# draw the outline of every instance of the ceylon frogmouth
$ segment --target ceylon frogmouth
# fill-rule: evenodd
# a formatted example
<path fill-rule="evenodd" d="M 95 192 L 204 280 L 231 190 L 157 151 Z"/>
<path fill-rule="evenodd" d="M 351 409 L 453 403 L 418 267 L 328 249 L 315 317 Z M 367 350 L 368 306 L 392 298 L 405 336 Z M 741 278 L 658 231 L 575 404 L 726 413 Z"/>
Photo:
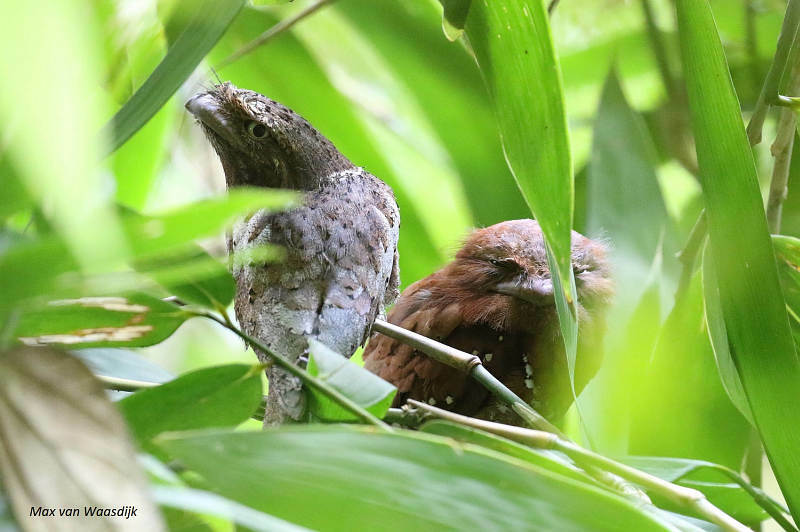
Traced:
<path fill-rule="evenodd" d="M 473 232 L 450 264 L 406 288 L 387 318 L 390 322 L 480 357 L 488 370 L 514 392 L 551 421 L 558 422 L 572 402 L 566 359 L 558 322 L 544 239 L 538 223 L 528 219 L 502 222 Z M 365 367 L 398 387 L 395 407 L 411 398 L 467 415 L 518 425 L 521 421 L 510 409 L 490 396 L 486 389 L 465 374 L 436 361 L 393 339 L 375 333 L 364 351 Z M 600 346 L 605 323 L 604 312 L 612 292 L 612 284 L 604 246 L 572 231 L 572 263 L 576 282 L 580 332 L 575 377 L 575 392 L 579 392 L 598 369 L 602 351 Z"/>
<path fill-rule="evenodd" d="M 221 160 L 228 187 L 249 186 L 291 189 L 304 192 L 302 206 L 278 213 L 260 211 L 235 227 L 227 245 L 233 253 L 264 244 L 276 244 L 286 249 L 285 261 L 234 266 L 237 289 L 235 301 L 236 315 L 244 331 L 262 341 L 270 350 L 295 362 L 307 352 L 307 340 L 313 337 L 348 358 L 366 339 L 375 318 L 397 296 L 398 276 L 397 251 L 399 212 L 391 187 L 352 163 L 303 118 L 290 109 L 258 93 L 223 83 L 190 99 L 185 106 L 196 117 Z M 269 390 L 265 426 L 305 418 L 305 398 L 300 381 L 275 366 L 268 369 Z M 263 362 L 268 360 L 264 353 L 258 353 Z"/>

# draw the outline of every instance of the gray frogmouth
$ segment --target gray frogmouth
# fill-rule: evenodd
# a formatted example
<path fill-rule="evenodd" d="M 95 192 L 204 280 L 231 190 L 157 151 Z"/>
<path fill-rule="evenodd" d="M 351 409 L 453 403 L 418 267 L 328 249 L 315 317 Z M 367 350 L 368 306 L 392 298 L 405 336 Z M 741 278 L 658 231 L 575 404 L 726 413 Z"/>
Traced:
<path fill-rule="evenodd" d="M 318 340 L 348 358 L 367 338 L 375 318 L 396 298 L 399 281 L 397 246 L 400 217 L 391 187 L 349 161 L 333 144 L 300 116 L 283 105 L 253 91 L 238 88 L 230 83 L 223 83 L 190 99 L 185 106 L 198 120 L 221 161 L 228 187 L 251 186 L 301 190 L 304 198 L 301 206 L 279 213 L 260 211 L 235 227 L 227 242 L 231 253 L 266 244 L 279 245 L 286 249 L 285 261 L 233 266 L 237 289 L 235 300 L 236 315 L 243 330 L 263 342 L 270 350 L 298 364 L 304 358 L 310 337 Z M 306 419 L 305 395 L 300 381 L 274 365 L 267 370 L 269 385 L 265 426 Z M 257 352 L 260 359 L 267 362 L 267 355 Z"/>

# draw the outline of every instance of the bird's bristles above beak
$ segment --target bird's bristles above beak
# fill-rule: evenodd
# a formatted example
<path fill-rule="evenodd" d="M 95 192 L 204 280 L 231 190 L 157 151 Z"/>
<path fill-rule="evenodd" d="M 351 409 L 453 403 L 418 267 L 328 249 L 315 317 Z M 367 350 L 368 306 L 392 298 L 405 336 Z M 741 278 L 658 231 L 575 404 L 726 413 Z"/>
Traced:
<path fill-rule="evenodd" d="M 492 291 L 522 300 L 538 306 L 554 305 L 554 298 L 553 285 L 551 279 L 537 279 L 532 281 L 520 283 L 516 282 L 503 282 L 496 285 Z"/>

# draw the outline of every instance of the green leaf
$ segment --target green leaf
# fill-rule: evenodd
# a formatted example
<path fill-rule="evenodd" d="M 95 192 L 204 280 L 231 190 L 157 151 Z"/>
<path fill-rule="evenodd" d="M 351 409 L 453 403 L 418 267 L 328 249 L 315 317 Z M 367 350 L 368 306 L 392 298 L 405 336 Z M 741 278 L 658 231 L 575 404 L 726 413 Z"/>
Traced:
<path fill-rule="evenodd" d="M 312 529 L 327 529 L 333 521 L 341 530 L 382 530 L 402 522 L 403 529 L 520 530 L 666 530 L 670 528 L 640 511 L 631 502 L 523 461 L 493 451 L 431 435 L 406 432 L 390 434 L 352 428 L 310 426 L 253 433 L 171 434 L 160 437 L 158 443 L 188 468 L 201 475 L 210 490 L 261 511 Z M 313 501 L 313 511 L 309 511 L 309 501 Z"/>
<path fill-rule="evenodd" d="M 595 122 L 594 139 L 587 183 L 587 230 L 592 234 L 605 233 L 614 244 L 615 251 L 639 258 L 643 264 L 649 264 L 656 253 L 662 234 L 670 222 L 660 190 L 655 170 L 654 147 L 641 117 L 629 105 L 621 87 L 616 69 L 612 67 L 606 79 Z"/>
<path fill-rule="evenodd" d="M 147 492 L 145 480 L 136 461 L 136 454 L 120 414 L 108 399 L 99 383 L 79 361 L 65 353 L 49 348 L 22 348 L 0 354 L 0 452 L 0 475 L 21 528 L 28 530 L 39 530 L 45 517 L 30 516 L 30 509 L 42 506 L 49 508 L 81 508 L 87 506 L 118 507 L 124 504 L 137 508 L 136 525 L 144 530 L 162 531 L 164 527 L 158 511 Z M 60 528 L 95 529 L 112 529 L 119 525 L 118 517 L 61 517 L 68 522 Z"/>
<path fill-rule="evenodd" d="M 55 236 L 50 236 L 37 239 L 14 239 L 10 245 L 0 253 L 0 309 L 10 309 L 22 301 L 40 296 L 52 294 L 59 285 L 59 275 L 65 272 L 77 269 L 78 265 L 64 242 Z"/>
<path fill-rule="evenodd" d="M 573 176 L 560 69 L 556 58 L 547 14 L 543 2 L 523 2 L 516 0 L 498 0 L 491 2 L 474 2 L 470 7 L 465 29 L 493 101 L 507 162 L 527 202 L 540 225 L 553 254 L 568 302 L 572 302 L 571 281 L 571 228 L 573 212 Z M 566 314 L 559 313 L 562 322 L 570 318 Z"/>
<path fill-rule="evenodd" d="M 188 244 L 183 252 L 162 256 L 155 259 L 135 261 L 134 265 L 141 272 L 152 278 L 167 290 L 171 296 L 175 296 L 184 303 L 198 305 L 204 308 L 215 311 L 226 309 L 234 299 L 235 291 L 235 281 L 225 265 L 212 257 L 198 245 Z"/>
<path fill-rule="evenodd" d="M 594 483 L 593 479 L 575 466 L 571 460 L 564 455 L 553 451 L 532 448 L 493 434 L 459 424 L 441 420 L 432 420 L 425 423 L 418 429 L 422 432 L 447 437 L 459 441 L 491 449 L 576 480 L 583 482 Z"/>
<path fill-rule="evenodd" d="M 311 339 L 309 343 L 308 372 L 323 381 L 377 417 L 382 418 L 390 407 L 396 391 L 395 387 L 374 374 L 337 353 L 318 341 Z M 311 387 L 309 409 L 316 417 L 328 421 L 347 421 L 357 419 L 350 411 L 346 410 L 319 391 Z"/>
<path fill-rule="evenodd" d="M 4 222 L 10 216 L 21 210 L 29 208 L 32 204 L 29 195 L 21 183 L 10 158 L 7 153 L 0 153 L 0 184 L 3 190 L 3 200 L 0 204 L 0 222 Z"/>
<path fill-rule="evenodd" d="M 256 510 L 211 492 L 190 488 L 171 486 L 152 486 L 151 492 L 155 501 L 162 506 L 207 515 L 223 518 L 251 530 L 267 532 L 298 532 L 310 530 Z"/>
<path fill-rule="evenodd" d="M 99 347 L 144 346 L 158 343 L 170 336 L 190 316 L 174 305 L 145 294 L 135 293 L 124 296 L 89 297 L 64 300 L 55 300 L 21 314 L 12 335 L 25 345 L 60 345 L 70 347 Z"/>
<path fill-rule="evenodd" d="M 117 403 L 139 444 L 145 444 L 162 432 L 216 427 L 234 427 L 248 419 L 260 404 L 262 396 L 261 375 L 263 368 L 259 365 L 232 364 L 224 366 L 206 368 L 188 373 L 158 387 L 143 389 Z"/>
<path fill-rule="evenodd" d="M 678 26 L 693 129 L 709 225 L 710 245 L 729 351 L 776 477 L 796 520 L 800 518 L 800 463 L 797 459 L 797 443 L 800 439 L 800 411 L 786 406 L 800 404 L 800 366 L 790 329 L 758 185 L 755 165 L 742 122 L 737 97 L 732 85 L 720 39 L 707 0 L 677 0 Z"/>
<path fill-rule="evenodd" d="M 123 222 L 134 255 L 138 258 L 148 257 L 178 250 L 185 251 L 185 244 L 200 238 L 216 235 L 229 226 L 238 218 L 261 209 L 276 210 L 291 207 L 298 199 L 298 195 L 294 191 L 250 188 L 238 188 L 225 194 L 202 200 L 157 215 L 147 216 L 130 214 L 124 215 Z"/>
<path fill-rule="evenodd" d="M 473 58 L 465 47 L 452 45 L 442 38 L 435 5 L 422 2 L 414 5 L 395 2 L 375 2 L 371 0 L 350 0 L 334 4 L 333 8 L 351 20 L 351 30 L 360 32 L 396 74 L 397 81 L 417 100 L 418 105 L 450 159 L 463 184 L 465 195 L 477 226 L 486 226 L 506 220 L 530 217 L 530 212 L 505 161 L 499 135 L 488 134 L 497 130 L 489 98 Z M 406 38 L 411 31 L 416 35 L 414 39 Z"/>
<path fill-rule="evenodd" d="M 244 4 L 244 0 L 200 0 L 200 2 L 192 2 L 188 0 L 175 7 L 178 12 L 190 14 L 190 18 L 182 31 L 172 44 L 164 58 L 145 82 L 124 106 L 119 110 L 105 127 L 103 132 L 109 139 L 109 152 L 116 150 L 148 121 L 167 101 L 178 88 L 189 76 L 209 51 L 215 45 Z"/>
<path fill-rule="evenodd" d="M 19 182 L 36 205 L 43 206 L 41 213 L 63 239 L 84 271 L 97 271 L 98 265 L 125 259 L 126 251 L 118 221 L 108 202 L 104 175 L 96 166 L 103 139 L 97 139 L 96 129 L 105 110 L 102 90 L 103 82 L 97 43 L 101 42 L 94 10 L 69 0 L 54 0 L 48 3 L 26 2 L 9 4 L 0 18 L 0 78 L 26 81 L 10 84 L 0 94 L 0 120 L 4 125 L 3 158 L 9 157 Z M 58 142 L 42 142 L 42 124 L 48 124 L 48 136 Z M 42 35 L 58 36 L 58 39 L 42 39 Z M 55 91 L 54 80 L 60 80 Z M 4 198 L 6 186 L 2 183 Z"/>
<path fill-rule="evenodd" d="M 723 388 L 708 335 L 704 325 L 703 289 L 699 273 L 694 275 L 681 297 L 676 300 L 673 308 L 660 329 L 657 342 L 641 374 L 634 377 L 641 381 L 632 411 L 628 453 L 640 455 L 678 456 L 716 462 L 737 469 L 742 462 L 750 439 L 751 427 L 731 403 Z M 707 430 L 712 425 L 716 430 Z"/>
<path fill-rule="evenodd" d="M 771 235 L 778 266 L 778 270 L 783 292 L 790 318 L 790 322 L 796 347 L 800 338 L 800 239 L 781 235 Z"/>
<path fill-rule="evenodd" d="M 439 0 L 442 6 L 443 11 L 442 16 L 442 28 L 445 34 L 450 41 L 454 41 L 460 37 L 463 32 L 468 13 L 470 8 L 471 0 Z"/>
<path fill-rule="evenodd" d="M 159 383 L 169 381 L 175 376 L 148 359 L 131 350 L 110 348 L 94 348 L 92 349 L 82 349 L 71 351 L 72 355 L 79 359 L 97 376 L 111 377 L 130 380 Z M 127 392 L 110 391 L 110 397 L 114 400 L 131 395 Z"/>
<path fill-rule="evenodd" d="M 738 520 L 754 524 L 769 517 L 759 503 L 770 506 L 777 513 L 788 513 L 788 509 L 770 497 L 761 490 L 750 485 L 735 471 L 727 467 L 707 461 L 681 458 L 641 456 L 629 456 L 619 459 L 624 463 L 668 481 L 697 489 L 706 494 L 710 501 Z"/>

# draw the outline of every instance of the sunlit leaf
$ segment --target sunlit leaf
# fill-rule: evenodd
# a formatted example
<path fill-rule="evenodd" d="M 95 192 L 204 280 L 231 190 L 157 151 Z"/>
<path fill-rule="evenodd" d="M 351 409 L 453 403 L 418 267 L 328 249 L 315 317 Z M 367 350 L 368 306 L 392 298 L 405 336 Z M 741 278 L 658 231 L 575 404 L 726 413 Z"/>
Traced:
<path fill-rule="evenodd" d="M 496 116 L 508 164 L 527 202 L 541 226 L 551 249 L 569 302 L 573 296 L 568 280 L 571 276 L 570 238 L 573 210 L 573 176 L 560 70 L 556 58 L 544 2 L 525 3 L 512 0 L 499 0 L 492 2 L 472 2 L 466 20 L 465 31 L 493 100 Z M 562 322 L 569 317 L 559 313 Z"/>
<path fill-rule="evenodd" d="M 106 397 L 101 386 L 81 363 L 67 354 L 51 349 L 24 348 L 0 354 L 0 450 L 0 471 L 15 514 L 21 527 L 27 530 L 40 530 L 45 519 L 54 530 L 79 529 L 115 529 L 120 517 L 93 517 L 84 515 L 84 507 L 119 508 L 125 504 L 137 509 L 134 524 L 142 529 L 157 531 L 165 530 L 159 512 L 151 501 L 124 423 L 118 411 Z M 78 509 L 77 516 L 31 517 L 31 509 L 40 507 L 60 509 Z"/>
<path fill-rule="evenodd" d="M 525 462 L 469 444 L 457 443 L 450 439 L 416 433 L 377 433 L 372 429 L 346 429 L 342 427 L 307 427 L 248 433 L 228 433 L 189 435 L 171 434 L 160 437 L 157 443 L 191 470 L 197 472 L 213 491 L 263 512 L 314 529 L 324 529 L 332 523 L 343 530 L 384 529 L 402 523 L 403 529 L 440 529 L 599 530 L 668 530 L 666 526 L 635 508 L 631 502 Z M 314 501 L 314 512 L 308 511 L 309 500 Z"/>
<path fill-rule="evenodd" d="M 49 224 L 61 236 L 83 271 L 97 271 L 103 264 L 125 259 L 126 251 L 118 221 L 106 197 L 105 175 L 97 169 L 97 160 L 104 140 L 97 137 L 96 129 L 105 110 L 99 89 L 102 85 L 99 53 L 96 43 L 100 41 L 97 23 L 93 10 L 69 0 L 54 0 L 48 3 L 26 2 L 8 4 L 0 18 L 0 75 L 3 79 L 19 81 L 9 84 L 0 94 L 0 119 L 4 125 L 2 142 L 3 158 L 9 157 L 17 178 Z M 47 142 L 42 135 L 42 127 L 47 129 Z M 52 39 L 43 39 L 42 35 L 59 36 Z M 54 91 L 54 80 L 58 80 L 58 88 Z"/>
<path fill-rule="evenodd" d="M 312 339 L 309 343 L 309 354 L 308 370 L 310 374 L 317 377 L 379 418 L 384 416 L 391 404 L 396 392 L 396 388 L 376 375 L 335 352 L 323 344 Z M 340 421 L 357 419 L 352 413 L 334 402 L 324 394 L 311 387 L 309 409 L 315 416 L 326 421 Z"/>
<path fill-rule="evenodd" d="M 711 252 L 729 350 L 773 470 L 796 520 L 800 514 L 800 463 L 797 459 L 796 445 L 800 438 L 800 411 L 785 406 L 800 403 L 800 364 L 792 338 L 757 181 L 756 170 L 714 19 L 707 1 L 676 0 L 682 57 L 689 98 L 689 105 L 708 219 Z"/>
<path fill-rule="evenodd" d="M 633 409 L 628 453 L 640 455 L 681 456 L 720 463 L 733 468 L 740 467 L 749 442 L 751 427 L 731 403 L 723 388 L 704 322 L 703 291 L 700 275 L 696 274 L 669 314 L 660 330 L 656 344 L 649 358 L 643 366 L 644 374 L 637 377 L 641 380 Z M 712 432 L 707 428 L 712 425 L 716 428 Z"/>
<path fill-rule="evenodd" d="M 170 294 L 184 303 L 197 305 L 212 310 L 226 309 L 234 299 L 235 291 L 235 283 L 226 266 L 212 257 L 199 246 L 187 245 L 184 251 L 159 257 L 155 259 L 136 261 L 134 265 L 139 271 L 153 279 L 164 287 Z"/>

